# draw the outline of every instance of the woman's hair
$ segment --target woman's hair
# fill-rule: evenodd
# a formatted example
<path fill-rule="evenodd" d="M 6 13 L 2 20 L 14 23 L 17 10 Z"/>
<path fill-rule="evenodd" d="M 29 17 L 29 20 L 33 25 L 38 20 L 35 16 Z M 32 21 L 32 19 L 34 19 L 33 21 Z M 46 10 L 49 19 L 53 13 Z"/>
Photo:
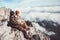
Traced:
<path fill-rule="evenodd" d="M 17 9 L 15 13 L 16 13 L 16 15 L 20 13 Z"/>

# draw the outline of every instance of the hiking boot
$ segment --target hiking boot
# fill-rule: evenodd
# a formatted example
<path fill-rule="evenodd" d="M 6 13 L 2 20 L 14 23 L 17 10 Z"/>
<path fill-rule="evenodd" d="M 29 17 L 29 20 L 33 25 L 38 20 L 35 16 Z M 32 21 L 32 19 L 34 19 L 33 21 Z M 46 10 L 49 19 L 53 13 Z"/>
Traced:
<path fill-rule="evenodd" d="M 28 35 L 25 36 L 26 39 L 30 39 L 31 37 Z"/>
<path fill-rule="evenodd" d="M 26 39 L 30 39 L 30 37 L 31 39 L 30 34 L 28 30 L 26 34 L 24 34 L 24 36 Z"/>

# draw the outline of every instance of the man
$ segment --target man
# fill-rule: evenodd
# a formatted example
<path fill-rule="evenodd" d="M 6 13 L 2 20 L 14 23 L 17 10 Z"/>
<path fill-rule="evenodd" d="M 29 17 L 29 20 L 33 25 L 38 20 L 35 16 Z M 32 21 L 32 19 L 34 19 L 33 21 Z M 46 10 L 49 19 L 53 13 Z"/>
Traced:
<path fill-rule="evenodd" d="M 11 16 L 11 19 L 10 17 L 11 21 L 10 19 L 12 25 L 14 25 L 14 27 L 23 32 L 24 36 L 27 38 L 29 38 L 28 33 L 27 33 L 29 29 L 24 20 L 21 20 L 21 17 L 19 16 L 19 12 L 20 11 L 16 10 L 15 14 Z"/>

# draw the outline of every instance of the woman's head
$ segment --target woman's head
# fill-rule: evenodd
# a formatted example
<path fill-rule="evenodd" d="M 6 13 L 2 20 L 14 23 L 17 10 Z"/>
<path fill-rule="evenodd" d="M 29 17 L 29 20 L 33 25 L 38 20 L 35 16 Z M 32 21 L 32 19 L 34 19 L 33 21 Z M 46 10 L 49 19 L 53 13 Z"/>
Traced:
<path fill-rule="evenodd" d="M 15 15 L 19 15 L 19 13 L 20 13 L 17 9 L 15 13 L 17 14 Z"/>

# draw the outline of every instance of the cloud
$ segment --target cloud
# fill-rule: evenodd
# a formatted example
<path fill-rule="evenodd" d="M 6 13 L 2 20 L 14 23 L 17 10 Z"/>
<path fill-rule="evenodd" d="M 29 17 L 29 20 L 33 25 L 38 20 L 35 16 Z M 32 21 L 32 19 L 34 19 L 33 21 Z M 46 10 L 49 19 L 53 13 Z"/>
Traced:
<path fill-rule="evenodd" d="M 50 0 L 27 0 L 23 1 L 21 4 L 20 2 L 20 6 L 24 7 L 31 6 L 42 6 L 45 5 L 43 6 L 48 5 L 60 5 L 60 1 L 58 0 L 52 0 L 54 1 Z"/>
<path fill-rule="evenodd" d="M 22 14 L 21 13 L 22 18 L 26 20 L 35 21 L 37 17 L 38 18 L 39 18 L 40 21 L 45 20 L 51 21 L 50 20 L 59 24 L 60 24 L 59 20 L 60 22 L 59 16 L 60 18 L 60 14 L 57 12 L 60 11 L 60 6 L 56 6 L 58 7 L 32 7 L 26 8 L 22 8 L 21 12 Z M 50 13 L 51 10 L 53 13 Z M 45 12 L 40 12 L 43 11 Z M 54 13 L 55 12 L 57 13 Z M 26 14 L 26 15 L 25 16 L 25 14 Z"/>
<path fill-rule="evenodd" d="M 0 4 L 1 7 L 4 6 L 8 8 L 15 9 L 19 9 L 25 7 L 37 6 L 48 5 L 56 5 L 54 4 L 59 5 L 60 4 L 60 0 L 0 0 L 0 2 L 1 6 Z"/>
<path fill-rule="evenodd" d="M 28 4 L 33 1 L 35 0 L 10 0 L 12 1 L 6 0 L 0 0 L 0 5 L 1 3 L 0 7 L 4 7 L 2 6 L 13 9 L 14 10 L 19 9 L 23 7 L 28 6 L 27 4 Z"/>
<path fill-rule="evenodd" d="M 10 0 L 6 1 L 8 0 L 0 0 L 0 2 L 1 6 L 0 4 L 1 7 L 4 6 L 8 8 L 13 8 L 18 7 L 18 3 L 19 4 L 24 0 L 14 0 L 8 1 Z"/>

